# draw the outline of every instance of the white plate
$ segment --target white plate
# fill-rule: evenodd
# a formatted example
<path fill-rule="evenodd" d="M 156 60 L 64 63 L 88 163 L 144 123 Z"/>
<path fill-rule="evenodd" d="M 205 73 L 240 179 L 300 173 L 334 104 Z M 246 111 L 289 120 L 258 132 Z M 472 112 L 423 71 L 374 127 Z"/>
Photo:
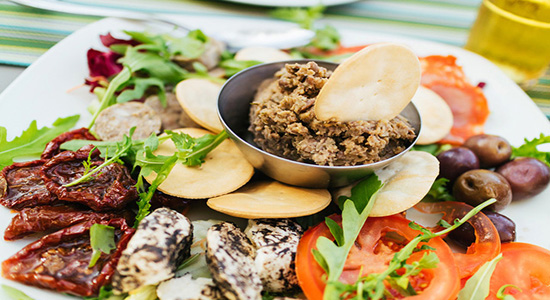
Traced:
<path fill-rule="evenodd" d="M 304 7 L 320 5 L 327 6 L 331 6 L 345 4 L 360 1 L 358 0 L 225 0 L 225 1 L 245 4 L 252 5 L 264 6 L 281 7 Z"/>
<path fill-rule="evenodd" d="M 85 87 L 69 92 L 73 88 L 82 84 L 87 75 L 86 52 L 90 47 L 102 48 L 97 36 L 110 32 L 120 32 L 124 30 L 143 30 L 148 26 L 138 22 L 132 22 L 113 19 L 105 19 L 79 30 L 56 45 L 31 66 L 0 95 L 0 126 L 8 127 L 8 140 L 21 133 L 32 120 L 37 120 L 39 126 L 49 126 L 57 117 L 81 114 L 79 125 L 85 126 L 91 118 L 86 110 L 87 105 L 94 98 Z M 384 41 L 401 42 L 411 47 L 420 56 L 432 54 L 451 55 L 458 57 L 458 64 L 463 66 L 466 73 L 472 82 L 486 82 L 484 91 L 488 99 L 491 113 L 486 126 L 486 132 L 504 136 L 514 145 L 522 144 L 523 138 L 534 138 L 541 133 L 550 134 L 550 123 L 526 94 L 495 66 L 480 56 L 455 47 L 430 42 L 364 32 L 342 30 L 344 41 L 351 45 Z M 535 198 L 511 204 L 503 213 L 513 219 L 517 225 L 517 241 L 529 242 L 550 249 L 550 236 L 546 231 L 550 226 L 549 214 L 550 210 L 550 188 Z M 74 298 L 36 288 L 26 286 L 1 278 L 0 283 L 16 287 L 24 291 L 37 300 L 70 299 Z M 5 260 L 33 240 L 28 238 L 23 240 L 12 242 L 0 241 L 0 261 Z M 196 17 L 186 17 L 186 21 L 213 33 L 219 27 L 220 18 Z M 0 231 L 3 233 L 12 216 L 9 209 L 0 207 Z M 231 26 L 245 28 L 253 25 L 256 20 L 231 18 Z M 4 295 L 0 290 L 0 299 L 9 299 Z M 217 214 L 212 213 L 209 217 L 217 218 Z"/>

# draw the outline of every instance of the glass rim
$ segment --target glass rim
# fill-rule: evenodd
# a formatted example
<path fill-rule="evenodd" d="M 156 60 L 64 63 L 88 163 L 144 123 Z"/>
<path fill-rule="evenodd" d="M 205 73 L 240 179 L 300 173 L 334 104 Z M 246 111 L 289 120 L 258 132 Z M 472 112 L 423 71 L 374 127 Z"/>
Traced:
<path fill-rule="evenodd" d="M 546 29 L 550 29 L 550 22 L 541 21 L 530 19 L 529 18 L 517 15 L 500 7 L 495 4 L 494 4 L 492 0 L 483 0 L 483 5 L 485 5 L 490 9 L 495 11 L 503 16 L 515 21 L 518 22 L 537 27 L 541 27 Z"/>

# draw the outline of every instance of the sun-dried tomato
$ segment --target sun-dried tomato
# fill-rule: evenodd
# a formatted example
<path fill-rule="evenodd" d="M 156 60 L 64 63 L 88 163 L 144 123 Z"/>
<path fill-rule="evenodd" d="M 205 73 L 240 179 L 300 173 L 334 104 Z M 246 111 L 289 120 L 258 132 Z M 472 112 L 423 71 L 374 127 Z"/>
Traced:
<path fill-rule="evenodd" d="M 44 205 L 51 204 L 57 201 L 57 197 L 48 191 L 39 171 L 47 160 L 36 160 L 22 163 L 15 163 L 3 169 L 0 175 L 0 204 L 11 209 L 21 209 L 27 207 L 33 207 L 39 205 Z"/>
<path fill-rule="evenodd" d="M 61 152 L 60 148 L 61 144 L 71 140 L 97 140 L 96 137 L 91 134 L 87 128 L 76 129 L 68 132 L 63 133 L 48 143 L 45 148 L 41 156 L 42 159 L 49 159 L 53 157 Z"/>
<path fill-rule="evenodd" d="M 157 190 L 154 194 L 150 202 L 151 206 L 151 211 L 161 207 L 167 207 L 172 209 L 182 214 L 184 214 L 188 211 L 191 201 L 187 199 L 180 198 L 166 194 L 162 192 Z"/>
<path fill-rule="evenodd" d="M 15 215 L 6 229 L 4 235 L 4 240 L 16 240 L 35 233 L 40 233 L 62 229 L 81 222 L 93 220 L 108 220 L 122 217 L 121 215 L 113 213 L 99 213 L 85 208 L 69 205 L 51 206 L 47 205 L 30 208 L 26 208 L 22 210 Z"/>
<path fill-rule="evenodd" d="M 122 252 L 135 230 L 127 225 L 125 219 L 119 219 L 83 222 L 48 235 L 30 244 L 2 263 L 2 274 L 5 278 L 21 282 L 25 284 L 46 288 L 65 293 L 82 296 L 90 296 L 97 295 L 100 287 L 109 283 Z M 100 258 L 92 268 L 88 268 L 92 253 L 89 230 L 91 226 L 96 223 L 115 227 L 115 237 L 116 249 L 109 254 L 102 253 Z"/>
<path fill-rule="evenodd" d="M 42 177 L 48 190 L 53 193 L 61 200 L 83 204 L 96 211 L 103 211 L 120 209 L 126 206 L 130 201 L 137 199 L 137 191 L 135 187 L 135 182 L 130 176 L 126 167 L 117 163 L 110 164 L 102 169 L 90 180 L 69 187 L 63 186 L 81 177 L 85 171 L 85 167 L 83 163 L 87 161 L 93 146 L 89 145 L 75 152 L 71 151 L 65 151 L 55 156 L 44 164 L 41 170 Z M 105 161 L 99 157 L 99 152 L 96 148 L 91 155 L 90 166 L 95 167 L 100 165 Z"/>

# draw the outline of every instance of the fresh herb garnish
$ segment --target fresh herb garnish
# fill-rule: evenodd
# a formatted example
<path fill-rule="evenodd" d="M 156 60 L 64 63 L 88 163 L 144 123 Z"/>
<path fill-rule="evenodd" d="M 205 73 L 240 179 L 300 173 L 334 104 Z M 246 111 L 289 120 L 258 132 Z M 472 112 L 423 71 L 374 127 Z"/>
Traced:
<path fill-rule="evenodd" d="M 6 294 L 13 300 L 35 300 L 23 292 L 15 288 L 2 284 L 2 288 L 5 294 Z"/>
<path fill-rule="evenodd" d="M 5 127 L 0 126 L 0 170 L 9 165 L 13 164 L 15 158 L 38 156 L 44 151 L 46 144 L 59 135 L 67 131 L 73 127 L 79 119 L 78 115 L 63 118 L 59 118 L 53 123 L 51 128 L 47 127 L 37 128 L 37 121 L 32 121 L 29 127 L 19 136 L 10 141 L 7 141 L 7 131 Z"/>
<path fill-rule="evenodd" d="M 133 141 L 130 136 L 124 136 L 123 142 L 101 141 L 91 141 L 75 140 L 67 142 L 61 145 L 62 149 L 76 150 L 83 146 L 92 144 L 103 153 L 116 152 L 113 156 L 87 174 L 65 186 L 72 186 L 84 181 L 88 180 L 96 173 L 105 167 L 123 158 L 131 163 L 134 167 L 140 167 L 140 171 L 137 179 L 136 187 L 139 193 L 138 210 L 134 227 L 136 227 L 143 218 L 149 214 L 151 205 L 150 201 L 159 185 L 164 181 L 174 166 L 178 163 L 191 167 L 202 165 L 207 154 L 214 149 L 229 136 L 223 131 L 216 135 L 207 134 L 201 137 L 194 138 L 184 133 L 180 133 L 167 130 L 163 136 L 158 137 L 153 134 L 146 139 Z M 176 152 L 170 156 L 157 155 L 153 154 L 160 144 L 167 139 L 171 139 L 176 148 Z M 144 177 L 148 176 L 153 172 L 157 175 L 149 187 L 145 182 Z"/>
<path fill-rule="evenodd" d="M 324 299 L 383 299 L 387 289 L 385 284 L 386 282 L 406 296 L 415 294 L 408 283 L 408 278 L 418 272 L 425 268 L 432 268 L 437 264 L 438 260 L 434 255 L 427 254 L 415 265 L 410 265 L 406 262 L 410 255 L 416 251 L 423 250 L 430 250 L 425 247 L 417 247 L 421 242 L 428 242 L 431 238 L 442 236 L 457 228 L 484 208 L 497 201 L 494 199 L 490 199 L 474 208 L 459 220 L 455 220 L 454 224 L 445 229 L 438 232 L 432 232 L 413 222 L 409 224 L 410 228 L 420 231 L 419 235 L 410 241 L 399 251 L 394 255 L 387 268 L 384 272 L 368 274 L 359 278 L 355 284 L 345 284 L 335 280 L 330 280 L 330 272 L 327 281 L 327 286 L 325 289 Z M 408 271 L 401 275 L 395 271 L 403 268 Z M 334 252 L 332 256 L 341 255 L 342 253 Z M 344 235 L 348 227 L 344 227 Z M 347 258 L 347 252 L 343 259 Z"/>
<path fill-rule="evenodd" d="M 447 186 L 450 181 L 446 178 L 438 178 L 433 184 L 428 193 L 424 198 L 423 201 L 431 202 L 446 201 L 455 201 L 454 197 Z"/>
<path fill-rule="evenodd" d="M 145 141 L 143 149 L 137 152 L 135 161 L 135 165 L 141 167 L 136 186 L 138 188 L 140 200 L 137 202 L 139 209 L 134 226 L 135 228 L 143 218 L 149 214 L 150 206 L 150 201 L 159 185 L 164 181 L 176 163 L 180 163 L 189 167 L 201 165 L 204 161 L 207 154 L 215 148 L 228 137 L 227 133 L 223 131 L 217 135 L 212 135 L 208 134 L 198 138 L 194 138 L 184 133 L 178 133 L 171 131 L 166 131 L 176 147 L 176 152 L 171 156 L 154 155 L 153 152 L 158 146 L 159 142 L 153 134 Z M 146 190 L 143 178 L 151 174 L 153 171 L 157 175 L 147 190 Z"/>
<path fill-rule="evenodd" d="M 546 152 L 538 150 L 537 147 L 540 145 L 550 143 L 550 136 L 546 136 L 542 132 L 539 137 L 529 140 L 526 137 L 524 140 L 524 144 L 519 147 L 512 147 L 512 158 L 519 157 L 530 157 L 538 159 L 543 162 L 550 166 L 550 152 Z"/>
<path fill-rule="evenodd" d="M 457 300 L 482 300 L 486 299 L 489 294 L 490 290 L 490 280 L 498 262 L 502 259 L 502 254 L 499 254 L 498 256 L 482 265 L 470 279 L 468 279 L 466 283 L 460 292 L 459 292 Z"/>
<path fill-rule="evenodd" d="M 90 226 L 90 242 L 92 249 L 92 256 L 89 263 L 88 268 L 92 268 L 96 264 L 102 253 L 109 254 L 112 250 L 116 248 L 114 236 L 114 227 L 97 223 Z"/>
<path fill-rule="evenodd" d="M 83 162 L 85 169 L 84 174 L 79 178 L 69 183 L 64 185 L 64 187 L 68 187 L 76 185 L 94 179 L 95 174 L 102 170 L 105 167 L 114 163 L 119 163 L 121 157 L 127 155 L 131 149 L 132 145 L 131 135 L 134 133 L 135 127 L 130 130 L 130 137 L 125 135 L 122 142 L 117 142 L 115 154 L 111 157 L 106 159 L 102 164 L 93 168 L 90 168 L 91 162 L 90 162 L 93 151 L 98 147 L 96 145 L 90 152 L 88 157 L 88 161 Z M 108 148 L 105 153 L 109 153 Z"/>
<path fill-rule="evenodd" d="M 324 295 L 324 299 L 334 299 L 338 298 L 340 294 L 333 283 L 338 281 L 343 270 L 347 256 L 367 219 L 373 206 L 376 192 L 382 187 L 382 182 L 374 174 L 357 184 L 352 190 L 351 197 L 347 198 L 341 198 L 342 206 L 342 226 L 340 226 L 332 219 L 326 217 L 326 223 L 337 243 L 336 243 L 325 237 L 320 237 L 316 242 L 317 249 L 313 249 L 313 254 L 316 260 L 328 275 L 327 280 L 327 284 Z"/>

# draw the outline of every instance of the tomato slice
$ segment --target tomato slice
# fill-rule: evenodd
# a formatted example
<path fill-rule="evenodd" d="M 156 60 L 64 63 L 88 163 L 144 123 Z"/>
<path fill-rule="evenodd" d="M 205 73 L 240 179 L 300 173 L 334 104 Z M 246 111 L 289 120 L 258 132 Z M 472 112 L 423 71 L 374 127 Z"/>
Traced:
<path fill-rule="evenodd" d="M 521 290 L 509 287 L 505 289 L 505 293 L 511 295 L 517 300 L 527 300 L 550 299 L 550 251 L 541 247 L 529 244 L 516 242 L 509 243 L 502 244 L 502 258 L 497 265 L 490 282 L 490 295 L 487 299 L 494 300 L 498 299 L 496 296 L 497 291 L 503 286 L 507 284 L 513 284 Z"/>
<path fill-rule="evenodd" d="M 489 218 L 482 213 L 478 213 L 468 221 L 474 229 L 476 239 L 474 243 L 467 249 L 466 253 L 454 253 L 455 259 L 459 268 L 459 274 L 461 279 L 466 279 L 470 277 L 486 262 L 491 260 L 499 254 L 501 246 L 499 235 L 497 230 Z M 433 203 L 421 202 L 414 207 L 424 213 L 444 213 L 443 219 L 451 224 L 457 219 L 464 217 L 474 207 L 461 202 L 437 202 Z"/>
<path fill-rule="evenodd" d="M 456 64 L 456 57 L 452 56 L 429 56 L 420 58 L 422 69 L 422 73 L 421 84 L 439 94 L 448 104 L 453 114 L 454 120 L 453 126 L 449 135 L 439 142 L 460 145 L 470 136 L 483 133 L 483 127 L 489 114 L 488 104 L 481 88 L 471 85 L 467 79 L 461 67 Z"/>
<path fill-rule="evenodd" d="M 416 230 L 411 229 L 408 225 L 410 221 L 399 215 L 377 218 L 372 217 L 368 219 L 347 258 L 345 267 L 340 280 L 346 283 L 354 283 L 360 274 L 365 275 L 372 273 L 379 273 L 386 269 L 395 252 L 399 251 L 407 242 L 419 234 Z M 433 247 L 440 261 L 437 268 L 424 270 L 417 276 L 411 278 L 411 284 L 419 294 L 415 296 L 407 297 L 407 299 L 455 299 L 458 293 L 460 285 L 457 269 L 452 252 L 446 243 L 440 238 L 434 238 L 427 245 Z M 317 239 L 322 236 L 329 238 L 333 237 L 324 222 L 315 227 L 308 229 L 300 241 L 296 258 L 296 271 L 300 285 L 307 298 L 311 300 L 322 299 L 325 286 L 326 275 L 324 271 L 315 260 L 312 254 L 312 249 L 316 248 Z M 421 258 L 424 251 L 413 253 L 408 262 L 410 263 Z M 341 222 L 340 216 L 331 216 L 335 221 Z"/>

